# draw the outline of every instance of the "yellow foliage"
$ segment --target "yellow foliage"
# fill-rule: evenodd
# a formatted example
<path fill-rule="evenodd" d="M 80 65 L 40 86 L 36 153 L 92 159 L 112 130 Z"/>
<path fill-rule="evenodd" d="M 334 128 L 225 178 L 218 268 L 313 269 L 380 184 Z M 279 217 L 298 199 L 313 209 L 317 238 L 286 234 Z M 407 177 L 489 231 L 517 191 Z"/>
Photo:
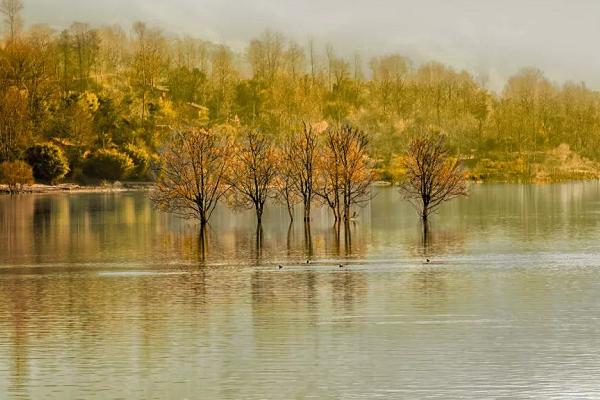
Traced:
<path fill-rule="evenodd" d="M 401 154 L 397 154 L 392 156 L 389 166 L 387 170 L 388 174 L 392 177 L 393 182 L 399 182 L 403 178 L 406 173 L 405 162 L 406 164 L 406 157 Z"/>
<path fill-rule="evenodd" d="M 174 109 L 172 101 L 164 97 L 160 97 L 158 101 L 160 108 L 160 109 L 162 116 L 168 120 L 172 120 L 176 118 L 177 114 L 175 110 Z"/>
<path fill-rule="evenodd" d="M 93 113 L 97 111 L 99 107 L 99 99 L 95 93 L 88 91 L 84 91 L 80 96 L 78 102 L 80 106 L 84 109 L 88 110 L 89 112 Z"/>
<path fill-rule="evenodd" d="M 25 161 L 17 161 L 0 163 L 0 183 L 6 184 L 10 193 L 17 193 L 23 190 L 24 187 L 33 183 L 34 182 L 32 168 Z"/>

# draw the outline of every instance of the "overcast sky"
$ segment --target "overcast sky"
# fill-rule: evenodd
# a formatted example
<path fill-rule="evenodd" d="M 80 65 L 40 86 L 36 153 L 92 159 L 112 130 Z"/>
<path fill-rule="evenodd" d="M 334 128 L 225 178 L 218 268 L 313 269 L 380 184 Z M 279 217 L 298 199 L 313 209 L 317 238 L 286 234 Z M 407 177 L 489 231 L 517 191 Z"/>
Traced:
<path fill-rule="evenodd" d="M 128 27 L 136 19 L 160 26 L 166 33 L 185 33 L 230 45 L 240 51 L 247 42 L 267 28 L 279 31 L 304 43 L 309 35 L 321 43 L 331 43 L 342 54 L 351 54 L 355 49 L 366 59 L 372 55 L 399 52 L 419 61 L 436 59 L 458 68 L 465 68 L 477 75 L 487 76 L 493 89 L 501 87 L 507 77 L 526 65 L 541 68 L 554 81 L 584 81 L 591 87 L 600 90 L 600 0 L 368 0 L 150 0 L 25 0 L 24 15 L 28 24 L 44 22 L 59 28 L 67 26 L 73 21 L 107 24 L 118 23 Z"/>

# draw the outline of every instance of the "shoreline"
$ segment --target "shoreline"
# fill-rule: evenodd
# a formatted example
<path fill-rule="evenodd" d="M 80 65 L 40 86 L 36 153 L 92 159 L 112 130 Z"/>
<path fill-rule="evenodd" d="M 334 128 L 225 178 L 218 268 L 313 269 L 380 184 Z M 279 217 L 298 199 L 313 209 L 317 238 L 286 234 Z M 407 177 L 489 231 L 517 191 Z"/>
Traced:
<path fill-rule="evenodd" d="M 74 183 L 63 183 L 54 185 L 42 184 L 37 183 L 26 187 L 18 194 L 42 194 L 65 193 L 110 193 L 140 191 L 150 191 L 153 185 L 153 182 L 119 182 L 109 185 L 86 185 Z M 569 179 L 552 181 L 552 180 L 547 181 L 539 180 L 540 181 L 498 180 L 493 179 L 487 180 L 468 179 L 467 182 L 474 184 L 524 184 L 541 185 L 556 184 L 572 182 L 588 182 L 600 180 L 599 178 L 585 179 L 578 179 Z M 383 181 L 374 181 L 372 187 L 393 187 L 398 186 L 394 183 Z M 0 184 L 0 196 L 5 195 L 9 195 L 8 186 L 4 184 Z"/>
<path fill-rule="evenodd" d="M 63 183 L 54 185 L 40 184 L 37 183 L 23 188 L 19 194 L 41 194 L 64 193 L 106 193 L 117 192 L 140 191 L 149 191 L 153 184 L 150 182 L 123 182 L 110 185 L 83 185 L 75 183 Z M 10 195 L 7 185 L 0 184 L 0 195 Z"/>

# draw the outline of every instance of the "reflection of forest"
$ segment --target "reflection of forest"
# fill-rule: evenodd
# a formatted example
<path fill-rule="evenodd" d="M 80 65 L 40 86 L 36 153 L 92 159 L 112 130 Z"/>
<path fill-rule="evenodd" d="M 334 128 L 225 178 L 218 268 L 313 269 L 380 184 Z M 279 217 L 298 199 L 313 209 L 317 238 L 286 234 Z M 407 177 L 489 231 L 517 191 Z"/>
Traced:
<path fill-rule="evenodd" d="M 597 308 L 596 293 L 599 280 L 590 258 L 579 262 L 568 258 L 565 268 L 539 261 L 545 250 L 560 251 L 567 246 L 580 257 L 600 240 L 599 183 L 536 186 L 489 185 L 473 187 L 471 197 L 451 204 L 434 217 L 427 251 L 437 257 L 446 256 L 451 261 L 428 265 L 422 264 L 422 240 L 414 211 L 402 204 L 396 190 L 381 190 L 353 225 L 336 229 L 326 211 L 317 209 L 308 231 L 302 223 L 288 224 L 284 209 L 268 208 L 259 247 L 252 213 L 231 215 L 227 210 L 218 210 L 204 237 L 200 236 L 196 226 L 156 212 L 142 193 L 0 197 L 0 387 L 16 397 L 42 398 L 43 384 L 70 385 L 109 391 L 118 388 L 135 391 L 139 386 L 126 379 L 172 382 L 185 374 L 191 385 L 201 378 L 213 382 L 230 382 L 224 392 L 210 392 L 207 397 L 241 397 L 258 363 L 268 360 L 271 366 L 303 365 L 293 378 L 313 383 L 342 365 L 336 363 L 337 351 L 349 353 L 368 341 L 370 353 L 386 354 L 390 348 L 431 357 L 435 349 L 472 358 L 481 365 L 478 355 L 496 354 L 502 365 L 532 365 L 537 353 L 552 348 L 552 358 L 562 349 L 545 345 L 570 339 L 587 352 L 597 326 L 589 323 Z M 538 347 L 509 345 L 490 339 L 498 332 L 516 343 L 542 344 Z M 504 246 L 509 249 L 499 266 L 486 254 Z M 524 257 L 537 268 L 513 266 L 515 256 Z M 151 398 L 151 392 L 127 392 L 130 398 Z M 577 334 L 566 337 L 565 320 Z M 367 357 L 352 364 L 369 363 Z M 478 248 L 485 256 L 473 257 Z M 332 368 L 315 368 L 316 362 Z M 462 346 L 479 352 L 465 353 Z M 166 396 L 172 392 L 153 388 Z M 513 329 L 517 320 L 522 330 Z"/>
<path fill-rule="evenodd" d="M 0 199 L 0 261 L 12 264 L 50 264 L 79 262 L 88 264 L 134 262 L 157 264 L 200 261 L 207 264 L 231 264 L 292 262 L 300 263 L 308 259 L 322 260 L 361 259 L 384 254 L 394 248 L 397 256 L 422 257 L 464 253 L 473 245 L 485 244 L 494 250 L 499 243 L 507 246 L 516 243 L 565 243 L 567 238 L 580 236 L 596 230 L 600 222 L 595 216 L 593 207 L 600 191 L 598 183 L 575 183 L 559 185 L 495 185 L 473 186 L 470 198 L 450 203 L 433 219 L 425 247 L 415 213 L 394 189 L 378 189 L 377 194 L 366 208 L 359 210 L 359 219 L 346 226 L 335 226 L 327 210 L 316 208 L 310 226 L 297 221 L 290 225 L 285 210 L 272 204 L 267 209 L 259 241 L 253 216 L 250 212 L 232 213 L 226 209 L 218 209 L 202 239 L 197 225 L 157 212 L 143 193 L 111 194 L 42 195 L 4 196 Z"/>

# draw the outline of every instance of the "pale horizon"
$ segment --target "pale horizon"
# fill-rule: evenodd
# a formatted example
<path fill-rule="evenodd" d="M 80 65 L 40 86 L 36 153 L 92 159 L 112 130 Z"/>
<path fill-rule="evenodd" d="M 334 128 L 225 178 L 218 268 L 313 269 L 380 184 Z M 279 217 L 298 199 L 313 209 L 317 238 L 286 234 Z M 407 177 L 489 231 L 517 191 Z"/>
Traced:
<path fill-rule="evenodd" d="M 357 52 L 365 61 L 373 56 L 399 52 L 417 62 L 439 61 L 459 70 L 466 69 L 478 79 L 486 78 L 488 87 L 496 91 L 501 90 L 508 77 L 527 67 L 538 68 L 552 81 L 558 84 L 568 82 L 584 82 L 592 89 L 600 90 L 600 79 L 595 72 L 600 68 L 600 56 L 592 50 L 595 39 L 600 36 L 600 3 L 581 1 L 576 5 L 561 1 L 531 1 L 526 4 L 512 0 L 500 3 L 489 1 L 474 2 L 463 0 L 450 3 L 436 0 L 429 0 L 418 3 L 383 0 L 358 3 L 350 6 L 339 0 L 320 2 L 311 0 L 303 2 L 283 1 L 241 1 L 227 4 L 214 0 L 195 2 L 188 0 L 158 1 L 133 0 L 124 5 L 115 0 L 96 2 L 68 0 L 25 0 L 24 18 L 26 25 L 45 23 L 57 29 L 68 27 L 73 21 L 88 22 L 94 25 L 119 24 L 126 28 L 139 19 L 159 27 L 167 34 L 188 35 L 227 45 L 241 53 L 249 41 L 268 29 L 280 32 L 304 45 L 311 36 L 322 46 L 329 43 L 342 55 L 348 57 Z"/>

